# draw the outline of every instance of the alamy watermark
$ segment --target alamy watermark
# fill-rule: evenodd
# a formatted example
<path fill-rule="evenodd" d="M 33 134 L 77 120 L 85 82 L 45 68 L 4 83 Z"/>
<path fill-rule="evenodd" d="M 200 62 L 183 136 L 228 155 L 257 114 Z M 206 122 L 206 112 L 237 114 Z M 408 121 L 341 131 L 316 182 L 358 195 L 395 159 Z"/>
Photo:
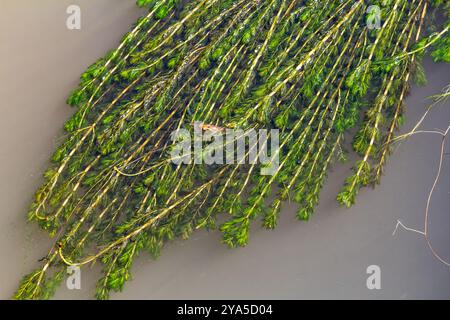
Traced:
<path fill-rule="evenodd" d="M 66 281 L 66 285 L 69 290 L 80 290 L 81 288 L 81 271 L 80 267 L 76 266 L 68 266 L 67 268 L 67 272 L 68 276 Z"/>
<path fill-rule="evenodd" d="M 366 24 L 368 29 L 370 30 L 377 29 L 377 30 L 382 28 L 382 10 L 380 6 L 378 5 L 371 5 L 367 7 L 366 14 Z M 380 3 L 382 7 L 385 7 L 390 4 L 391 0 L 384 0 Z"/>
<path fill-rule="evenodd" d="M 81 10 L 80 6 L 76 5 L 71 5 L 67 7 L 66 12 L 69 15 L 66 20 L 66 27 L 70 30 L 80 30 L 81 28 Z"/>
<path fill-rule="evenodd" d="M 381 27 L 381 8 L 377 5 L 372 5 L 367 8 L 366 14 L 367 12 L 366 22 L 368 29 L 372 30 L 375 29 L 380 29 Z"/>
<path fill-rule="evenodd" d="M 204 164 L 209 165 L 220 164 L 261 164 L 261 175 L 273 175 L 279 167 L 279 129 L 273 129 L 269 130 L 265 129 L 256 130 L 252 129 L 247 130 L 223 128 L 212 125 L 205 124 L 201 122 L 194 122 L 193 134 L 187 129 L 179 129 L 171 133 L 173 145 L 170 152 L 171 161 L 177 165 L 186 164 Z"/>
<path fill-rule="evenodd" d="M 371 265 L 367 267 L 366 272 L 369 276 L 366 281 L 366 285 L 369 290 L 375 290 L 373 289 L 380 290 L 381 288 L 381 268 L 377 265 Z"/>

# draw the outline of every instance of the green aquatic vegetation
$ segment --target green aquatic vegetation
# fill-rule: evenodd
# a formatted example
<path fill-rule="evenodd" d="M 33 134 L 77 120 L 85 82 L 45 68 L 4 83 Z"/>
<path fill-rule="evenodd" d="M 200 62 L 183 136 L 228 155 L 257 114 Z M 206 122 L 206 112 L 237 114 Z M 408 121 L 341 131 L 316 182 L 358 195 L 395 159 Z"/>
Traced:
<path fill-rule="evenodd" d="M 252 220 L 261 219 L 263 227 L 275 228 L 284 201 L 298 202 L 297 216 L 301 221 L 310 219 L 317 204 L 330 167 L 336 160 L 345 158 L 344 146 L 350 142 L 360 157 L 337 199 L 343 205 L 352 206 L 361 187 L 379 183 L 397 130 L 403 121 L 404 101 L 413 79 L 422 84 L 426 80 L 420 62 L 425 51 L 429 51 L 435 61 L 449 61 L 449 22 L 442 27 L 434 25 L 433 12 L 448 14 L 448 4 L 427 0 L 357 1 L 312 0 L 138 0 L 137 5 L 148 8 L 148 14 L 140 19 L 117 47 L 87 69 L 66 102 L 77 109 L 65 125 L 65 139 L 55 152 L 43 184 L 37 191 L 28 216 L 56 239 L 41 267 L 25 277 L 15 295 L 17 299 L 48 299 L 63 278 L 66 266 L 81 266 L 97 262 L 103 265 L 103 276 L 98 282 L 96 296 L 100 299 L 107 299 L 111 290 L 120 291 L 130 276 L 133 259 L 145 250 L 157 258 L 165 243 L 175 238 L 187 238 L 199 228 L 218 229 L 223 233 L 223 242 L 232 247 L 248 244 Z M 191 128 L 196 121 L 221 129 L 280 129 L 279 165 L 269 177 L 259 174 L 263 164 L 177 165 L 170 161 L 171 133 L 180 128 Z M 366 26 L 368 5 L 380 5 L 382 25 L 373 31 Z M 227 215 L 227 221 L 219 223 L 221 214 Z"/>

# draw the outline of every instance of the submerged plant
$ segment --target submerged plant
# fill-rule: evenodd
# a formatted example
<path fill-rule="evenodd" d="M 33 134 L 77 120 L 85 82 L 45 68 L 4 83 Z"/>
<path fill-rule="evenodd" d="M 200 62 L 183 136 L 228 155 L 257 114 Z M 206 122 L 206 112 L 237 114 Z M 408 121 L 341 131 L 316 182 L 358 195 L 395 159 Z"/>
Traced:
<path fill-rule="evenodd" d="M 45 183 L 37 190 L 28 218 L 57 238 L 40 268 L 25 277 L 15 295 L 17 299 L 48 299 L 64 276 L 67 265 L 78 266 L 98 262 L 103 265 L 103 277 L 99 280 L 96 294 L 99 299 L 107 299 L 111 290 L 120 291 L 128 279 L 134 258 L 145 250 L 157 258 L 164 243 L 177 237 L 187 238 L 196 229 L 218 227 L 223 234 L 223 241 L 231 247 L 247 245 L 250 223 L 258 217 L 266 228 L 275 228 L 283 201 L 290 199 L 299 204 L 298 219 L 308 220 L 314 211 L 329 168 L 336 158 L 344 157 L 343 144 L 354 132 L 353 147 L 361 157 L 337 198 L 342 205 L 352 206 L 360 188 L 379 182 L 396 130 L 403 121 L 404 101 L 412 79 L 423 82 L 424 74 L 420 62 L 426 49 L 431 49 L 434 60 L 449 62 L 450 43 L 448 22 L 437 32 L 432 12 L 449 13 L 449 6 L 441 1 L 413 0 L 366 1 L 362 0 L 138 0 L 138 5 L 149 10 L 124 37 L 120 45 L 87 69 L 67 102 L 78 109 L 65 125 L 65 140 L 54 153 L 50 167 L 45 173 Z M 194 164 L 175 165 L 168 156 L 172 148 L 171 132 L 184 127 L 191 128 L 196 120 L 217 128 L 280 129 L 280 164 L 271 176 L 259 175 L 260 164 L 227 164 L 210 166 Z M 380 29 L 367 28 L 367 8 L 370 4 L 381 7 Z M 224 212 L 229 219 L 218 226 L 217 217 Z"/>

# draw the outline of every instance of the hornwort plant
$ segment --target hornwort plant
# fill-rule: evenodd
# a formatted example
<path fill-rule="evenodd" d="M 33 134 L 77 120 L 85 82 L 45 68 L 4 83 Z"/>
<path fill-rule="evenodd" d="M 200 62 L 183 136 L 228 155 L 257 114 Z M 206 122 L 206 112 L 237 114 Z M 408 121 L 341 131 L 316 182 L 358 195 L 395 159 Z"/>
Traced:
<path fill-rule="evenodd" d="M 223 234 L 223 241 L 230 247 L 247 245 L 250 222 L 259 218 L 265 228 L 275 228 L 283 202 L 289 198 L 298 203 L 298 219 L 308 220 L 314 211 L 329 168 L 336 159 L 345 157 L 343 145 L 357 127 L 352 146 L 361 157 L 337 198 L 345 207 L 353 204 L 361 187 L 379 183 L 397 129 L 403 122 L 404 100 L 413 79 L 420 83 L 426 81 L 420 62 L 427 49 L 436 61 L 450 62 L 449 21 L 440 28 L 434 20 L 435 12 L 449 17 L 450 7 L 447 1 L 411 0 L 366 1 L 361 0 L 137 0 L 139 6 L 148 8 L 148 14 L 138 20 L 133 29 L 124 36 L 119 46 L 88 68 L 67 102 L 78 109 L 65 125 L 65 139 L 54 154 L 43 185 L 37 191 L 28 216 L 56 239 L 41 267 L 24 277 L 15 295 L 16 299 L 48 299 L 62 280 L 67 266 L 81 266 L 97 262 L 103 265 L 103 276 L 98 282 L 96 296 L 100 299 L 107 299 L 111 290 L 120 291 L 128 279 L 134 258 L 145 250 L 157 258 L 165 242 L 178 237 L 187 238 L 197 228 L 218 228 Z M 172 146 L 170 134 L 181 128 L 192 128 L 194 122 L 201 122 L 212 128 L 249 129 L 280 129 L 279 165 L 272 175 L 260 175 L 261 164 L 176 165 L 168 159 Z M 367 7 L 373 5 L 380 6 L 381 19 L 380 28 L 367 28 Z M 217 216 L 226 213 L 230 219 L 217 226 Z"/>

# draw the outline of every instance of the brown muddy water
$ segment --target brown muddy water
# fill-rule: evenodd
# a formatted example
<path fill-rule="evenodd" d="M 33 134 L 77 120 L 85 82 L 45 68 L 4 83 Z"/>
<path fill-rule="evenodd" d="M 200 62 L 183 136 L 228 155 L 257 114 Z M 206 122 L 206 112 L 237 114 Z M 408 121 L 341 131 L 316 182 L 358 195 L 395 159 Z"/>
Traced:
<path fill-rule="evenodd" d="M 267 231 L 254 226 L 249 245 L 245 248 L 230 250 L 221 244 L 219 232 L 196 232 L 189 241 L 176 241 L 168 245 L 157 262 L 143 254 L 134 264 L 132 281 L 127 284 L 123 293 L 112 295 L 117 299 L 279 299 L 317 298 L 408 299 L 450 298 L 450 268 L 434 259 L 421 234 L 400 230 L 392 236 L 398 218 L 410 228 L 422 229 L 427 196 L 435 176 L 439 159 L 440 137 L 433 135 L 418 135 L 399 145 L 388 163 L 382 184 L 374 190 L 363 190 L 353 208 L 345 209 L 338 206 L 334 199 L 344 179 L 349 173 L 349 165 L 336 165 L 322 194 L 320 206 L 309 223 L 300 223 L 294 218 L 295 206 L 287 203 L 276 231 Z M 52 241 L 33 224 L 26 223 L 27 208 L 60 135 L 62 126 L 72 111 L 65 103 L 66 96 L 75 86 L 82 71 L 110 48 L 116 46 L 122 35 L 142 12 L 135 7 L 134 0 L 0 0 L 0 299 L 10 299 L 22 276 L 37 266 Z M 444 161 L 442 176 L 437 187 L 430 210 L 430 237 L 439 253 L 450 261 L 450 155 Z M 428 59 L 425 64 L 429 81 L 427 86 L 413 89 L 407 100 L 407 121 L 403 131 L 410 130 L 422 115 L 427 104 L 426 97 L 439 92 L 450 80 L 450 65 L 432 64 Z M 69 290 L 63 285 L 56 294 L 57 299 L 88 299 L 93 297 L 96 278 L 99 274 L 99 267 L 82 269 L 81 290 Z M 450 123 L 450 101 L 434 109 L 424 124 L 423 129 L 446 128 Z M 82 8 L 82 29 L 71 31 L 66 28 L 66 8 L 73 3 Z M 375 264 L 381 269 L 381 289 L 368 290 L 366 268 Z"/>

